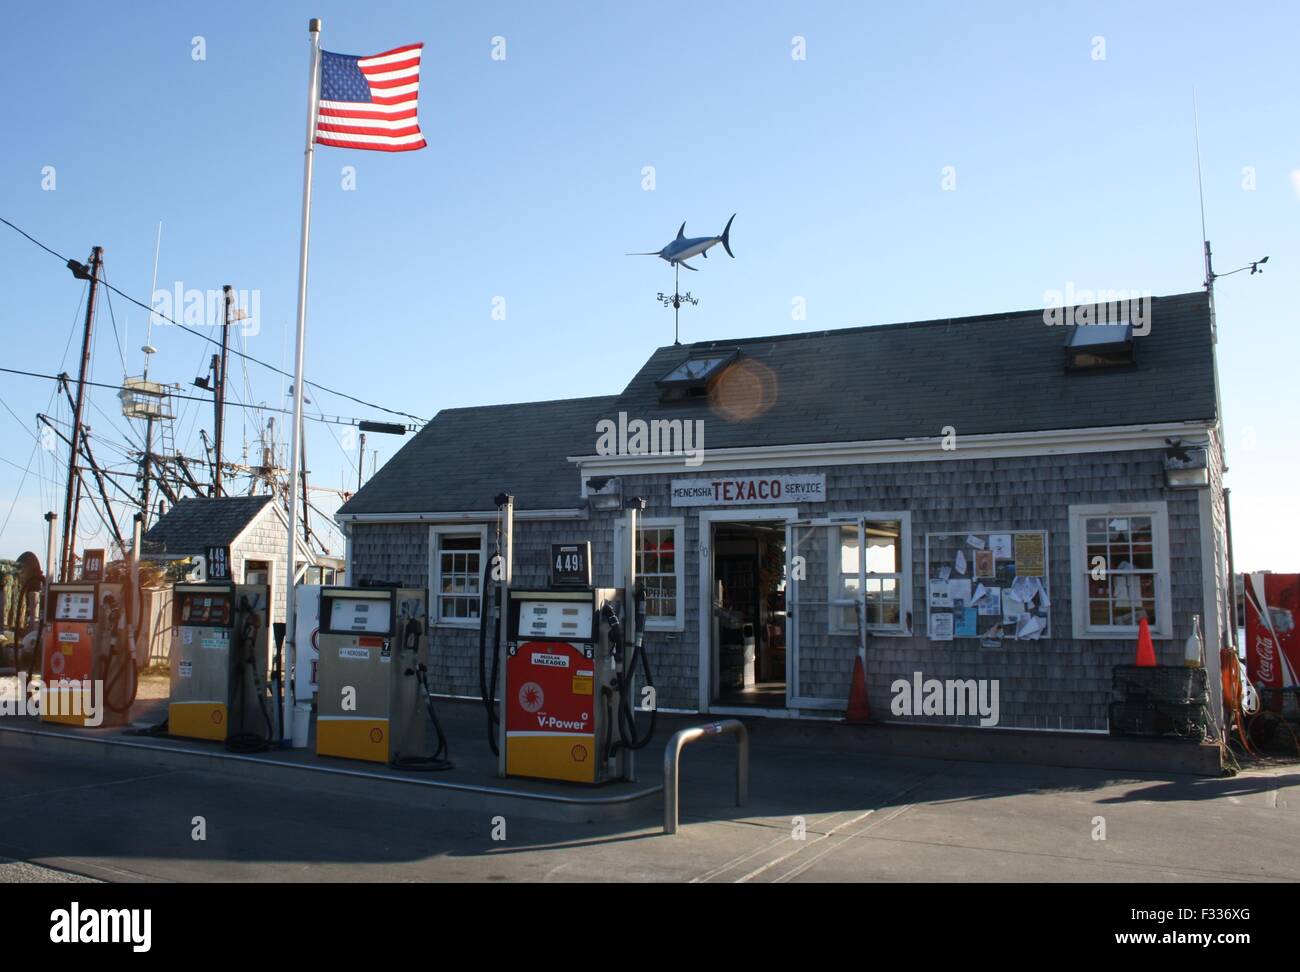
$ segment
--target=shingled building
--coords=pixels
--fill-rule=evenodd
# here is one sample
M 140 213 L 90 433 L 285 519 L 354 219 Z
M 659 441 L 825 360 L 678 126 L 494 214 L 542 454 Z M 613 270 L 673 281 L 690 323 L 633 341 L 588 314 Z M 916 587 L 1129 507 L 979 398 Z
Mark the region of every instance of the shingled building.
M 895 684 L 917 678 L 997 681 L 1001 727 L 1106 731 L 1112 666 L 1132 661 L 1139 619 L 1148 619 L 1161 663 L 1179 664 L 1195 618 L 1201 619 L 1211 686 L 1217 685 L 1217 649 L 1230 625 L 1221 441 L 1211 306 L 1204 292 L 1148 299 L 1142 317 L 1057 327 L 1043 310 L 661 347 L 619 394 L 596 398 L 443 410 L 337 514 L 349 537 L 348 576 L 429 588 L 434 618 L 432 673 L 441 692 L 476 696 L 479 579 L 495 539 L 494 495 L 509 492 L 516 502 L 515 583 L 545 584 L 550 543 L 591 541 L 596 585 L 618 586 L 624 500 L 644 497 L 637 563 L 650 600 L 647 633 L 662 708 L 827 717 L 844 711 L 855 657 L 863 656 L 875 716 L 904 721 L 927 716 L 898 708 Z M 978 725 L 977 714 L 950 716 L 933 720 Z

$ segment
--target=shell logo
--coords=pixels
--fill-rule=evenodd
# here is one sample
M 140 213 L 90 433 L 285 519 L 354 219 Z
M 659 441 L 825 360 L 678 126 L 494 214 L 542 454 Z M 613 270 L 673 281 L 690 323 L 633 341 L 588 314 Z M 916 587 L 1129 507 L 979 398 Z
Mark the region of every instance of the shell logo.
M 213 724 L 220 725 L 223 721 L 223 713 L 219 710 L 213 710 L 210 717 Z
M 378 727 L 370 729 L 369 737 L 372 742 L 377 744 L 383 741 L 384 737 L 384 733 L 382 729 Z
M 588 754 L 587 748 L 581 744 L 577 744 L 571 748 L 571 757 L 576 762 L 581 763 L 586 761 Z
M 521 708 L 525 711 L 531 713 L 539 711 L 544 704 L 545 698 L 542 687 L 537 682 L 529 681 L 521 686 L 518 693 L 518 701 Z

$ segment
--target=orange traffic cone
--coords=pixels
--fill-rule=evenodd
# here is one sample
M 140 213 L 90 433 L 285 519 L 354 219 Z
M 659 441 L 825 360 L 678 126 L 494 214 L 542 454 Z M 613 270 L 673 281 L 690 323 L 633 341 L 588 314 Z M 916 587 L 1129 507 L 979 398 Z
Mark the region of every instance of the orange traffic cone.
M 1135 664 L 1140 667 L 1156 667 L 1157 663 L 1152 640 L 1147 619 L 1144 617 L 1140 620 Z
M 855 659 L 845 721 L 849 723 L 867 723 L 871 721 L 865 678 L 865 672 L 863 662 L 860 656 Z

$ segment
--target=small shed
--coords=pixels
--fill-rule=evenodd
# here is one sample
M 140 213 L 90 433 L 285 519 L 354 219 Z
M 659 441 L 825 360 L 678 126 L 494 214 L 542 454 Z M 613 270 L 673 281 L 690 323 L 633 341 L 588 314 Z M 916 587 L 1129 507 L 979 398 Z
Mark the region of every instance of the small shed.
M 270 583 L 273 621 L 285 621 L 285 566 L 289 519 L 271 495 L 182 499 L 147 531 L 142 540 L 142 558 L 164 561 L 206 556 L 209 547 L 229 548 L 231 578 L 238 583 Z M 295 582 L 300 582 L 317 559 L 304 542 L 298 538 Z

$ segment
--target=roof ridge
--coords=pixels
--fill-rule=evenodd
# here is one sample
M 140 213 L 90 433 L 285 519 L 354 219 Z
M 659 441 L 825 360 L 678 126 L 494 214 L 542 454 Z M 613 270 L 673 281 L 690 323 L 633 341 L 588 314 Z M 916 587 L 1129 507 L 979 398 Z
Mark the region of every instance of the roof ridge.
M 584 402 L 594 402 L 606 399 L 617 399 L 621 393 L 614 393 L 602 395 L 554 399 L 526 402 L 508 402 L 483 405 L 454 407 L 441 409 L 435 414 L 435 418 L 439 415 L 447 413 L 482 411 L 494 409 L 565 404 L 574 404 Z
M 820 338 L 886 330 L 901 330 L 911 328 L 949 326 L 956 324 L 967 324 L 1000 322 L 1015 318 L 1038 315 L 1049 308 L 1041 307 L 1033 307 L 1015 311 L 994 312 L 989 314 L 860 325 L 771 335 L 734 338 L 720 338 L 695 342 L 683 345 L 663 345 L 656 349 L 654 354 L 675 348 L 690 353 L 694 351 L 729 346 L 751 345 L 767 342 Z M 1175 294 L 1152 295 L 1152 301 L 1173 300 L 1199 297 L 1205 299 L 1207 294 L 1202 290 Z

